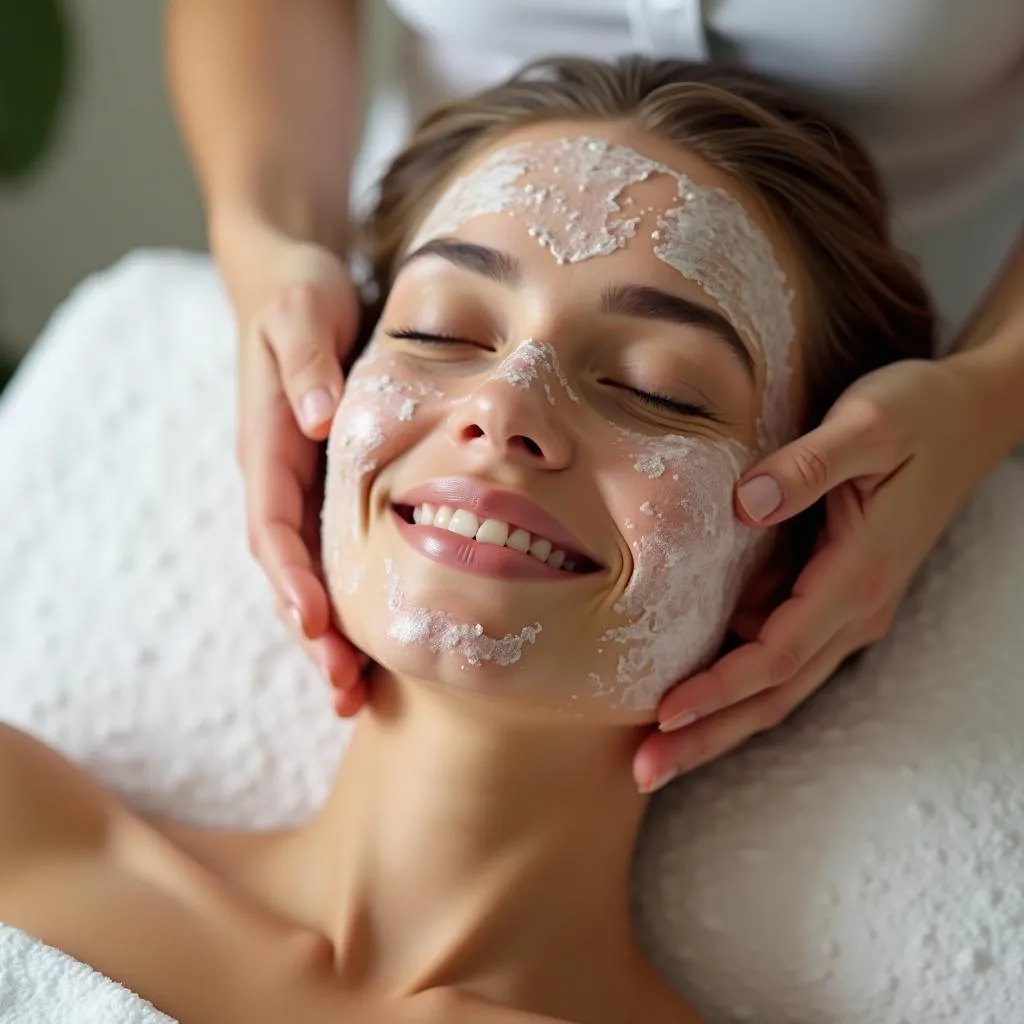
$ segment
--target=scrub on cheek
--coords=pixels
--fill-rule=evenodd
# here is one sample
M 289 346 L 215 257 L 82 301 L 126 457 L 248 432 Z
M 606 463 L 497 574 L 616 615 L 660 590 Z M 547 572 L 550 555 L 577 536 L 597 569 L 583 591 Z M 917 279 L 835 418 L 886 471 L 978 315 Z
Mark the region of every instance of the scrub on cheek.
M 370 483 L 379 466 L 388 462 L 394 451 L 402 451 L 418 429 L 412 424 L 422 405 L 424 414 L 434 415 L 445 394 L 425 381 L 395 379 L 396 363 L 371 345 L 352 369 L 335 421 L 329 445 L 328 482 L 321 533 L 331 541 L 323 559 L 332 588 L 351 598 L 358 592 L 366 567 L 364 509 Z M 541 630 L 540 622 L 527 625 L 516 632 L 497 637 L 487 636 L 481 623 L 461 623 L 445 612 L 421 608 L 407 598 L 397 569 L 391 559 L 384 560 L 387 606 L 392 618 L 386 634 L 400 646 L 421 645 L 433 653 L 453 653 L 461 660 L 461 668 L 489 663 L 502 667 L 518 662 L 526 645 L 534 643 Z M 528 378 L 549 370 L 565 381 L 552 349 L 527 341 L 507 372 L 514 377 L 517 372 Z
M 633 561 L 630 578 L 614 609 L 625 622 L 606 631 L 600 641 L 616 645 L 617 655 L 614 672 L 592 680 L 595 694 L 616 706 L 639 711 L 653 709 L 667 688 L 711 658 L 723 640 L 725 628 L 757 553 L 758 536 L 738 521 L 732 513 L 732 489 L 749 462 L 749 454 L 741 445 L 730 442 L 710 442 L 677 435 L 653 437 L 619 428 L 616 448 L 618 489 L 624 507 L 640 514 L 628 519 L 627 535 Z
M 353 595 L 358 591 L 364 569 L 361 548 L 363 510 L 368 480 L 377 468 L 381 447 L 402 433 L 403 425 L 411 424 L 420 406 L 426 403 L 432 406 L 444 397 L 441 391 L 424 382 L 396 380 L 392 375 L 380 371 L 392 368 L 392 362 L 371 344 L 353 367 L 335 418 L 329 445 L 327 484 L 322 523 L 322 536 L 325 541 L 324 564 L 328 577 L 344 594 Z
M 618 519 L 632 527 L 625 532 L 632 558 L 631 575 L 614 608 L 623 620 L 597 638 L 597 652 L 617 651 L 613 679 L 589 672 L 594 695 L 633 710 L 652 710 L 666 689 L 714 655 L 751 566 L 755 563 L 763 537 L 742 525 L 732 513 L 732 492 L 737 479 L 757 459 L 794 436 L 795 424 L 789 396 L 789 357 L 795 329 L 791 313 L 792 296 L 767 236 L 737 198 L 724 189 L 700 186 L 676 170 L 629 148 L 598 139 L 569 138 L 515 144 L 498 150 L 448 188 L 411 243 L 413 250 L 430 239 L 452 234 L 474 217 L 504 212 L 520 221 L 559 264 L 582 262 L 643 241 L 637 230 L 654 208 L 643 209 L 622 193 L 653 176 L 665 176 L 676 186 L 672 204 L 658 213 L 649 241 L 653 255 L 702 288 L 762 356 L 763 380 L 756 446 L 675 435 L 653 436 L 616 427 L 617 493 L 627 493 L 636 503 Z M 524 342 L 506 362 L 505 376 L 512 386 L 530 386 L 536 377 L 537 348 L 523 350 Z M 609 507 L 622 499 L 609 494 Z

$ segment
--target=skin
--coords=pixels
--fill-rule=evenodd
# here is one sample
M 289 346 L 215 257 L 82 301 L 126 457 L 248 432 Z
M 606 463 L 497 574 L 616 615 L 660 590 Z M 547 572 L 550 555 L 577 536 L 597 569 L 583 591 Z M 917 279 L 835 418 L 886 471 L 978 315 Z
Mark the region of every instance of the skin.
M 12 729 L 0 730 L 0 917 L 86 961 L 185 1021 L 425 1020 L 556 1020 L 595 1024 L 698 1024 L 698 1018 L 646 963 L 633 934 L 628 894 L 631 855 L 646 802 L 632 783 L 631 755 L 653 710 L 638 715 L 595 700 L 583 714 L 567 714 L 557 680 L 591 667 L 562 660 L 570 630 L 603 630 L 631 571 L 623 495 L 645 478 L 609 459 L 602 425 L 626 420 L 632 429 L 748 442 L 755 436 L 761 391 L 743 382 L 733 358 L 706 328 L 600 313 L 602 291 L 615 280 L 641 280 L 707 305 L 708 295 L 655 258 L 646 239 L 583 264 L 558 266 L 514 218 L 487 216 L 460 227 L 460 238 L 509 252 L 522 263 L 522 286 L 510 289 L 434 254 L 408 263 L 384 313 L 382 328 L 453 309 L 487 344 L 489 353 L 448 376 L 449 397 L 419 411 L 374 453 L 379 462 L 365 478 L 363 533 L 347 555 L 368 565 L 357 595 L 334 587 L 337 612 L 378 663 L 368 702 L 323 811 L 298 829 L 255 835 L 189 829 L 143 821 L 53 752 Z M 525 586 L 436 565 L 389 532 L 388 489 L 452 472 L 500 477 L 505 487 L 533 496 L 585 534 L 607 569 L 605 573 Z M 386 556 L 398 561 L 413 586 L 458 595 L 466 611 L 499 622 L 541 617 L 554 643 L 538 643 L 514 666 L 463 671 L 449 654 L 388 643 L 386 590 L 370 571 Z M 797 295 L 798 342 L 802 305 L 799 268 L 783 235 L 735 184 L 685 151 L 609 123 L 600 135 L 670 164 L 698 182 L 730 189 L 764 228 Z M 547 402 L 544 392 L 494 380 L 487 364 L 529 335 L 551 339 L 579 401 Z M 656 413 L 604 381 L 624 365 L 690 387 L 696 380 L 723 408 L 723 421 Z M 594 130 L 571 122 L 533 127 L 516 137 L 538 139 Z M 654 180 L 639 187 L 645 202 L 669 202 Z M 435 373 L 395 350 L 408 372 Z M 770 561 L 749 582 L 747 601 L 770 570 Z M 332 497 L 329 479 L 325 541 L 331 545 Z M 521 441 L 537 434 L 541 458 Z M 798 352 L 794 352 L 794 402 L 800 379 Z

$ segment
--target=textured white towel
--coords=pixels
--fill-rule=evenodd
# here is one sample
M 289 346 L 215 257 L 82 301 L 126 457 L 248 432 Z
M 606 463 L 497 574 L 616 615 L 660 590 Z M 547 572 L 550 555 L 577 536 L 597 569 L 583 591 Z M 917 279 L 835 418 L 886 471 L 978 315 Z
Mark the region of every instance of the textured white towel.
M 716 1024 L 1018 1024 L 1024 1017 L 1024 463 L 1008 461 L 985 482 L 924 570 L 891 635 L 783 727 L 669 789 L 655 800 L 641 839 L 635 874 L 636 909 L 643 940 L 667 975 Z M 265 826 L 301 820 L 322 801 L 349 729 L 330 716 L 328 692 L 275 618 L 268 589 L 244 548 L 242 492 L 233 458 L 233 333 L 222 290 L 205 257 L 141 252 L 81 286 L 55 318 L 0 414 L 0 716 L 51 741 L 141 808 L 198 823 Z
M 76 960 L 14 928 L 0 924 L 0 1023 L 5 1024 L 174 1024 L 173 1019 L 157 1010 L 147 1001 Z

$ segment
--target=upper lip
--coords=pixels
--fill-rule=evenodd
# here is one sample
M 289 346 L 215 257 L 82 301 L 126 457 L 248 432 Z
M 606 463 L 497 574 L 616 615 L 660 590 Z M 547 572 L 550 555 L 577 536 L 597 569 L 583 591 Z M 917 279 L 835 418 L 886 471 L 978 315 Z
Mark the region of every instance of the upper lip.
M 586 557 L 597 565 L 602 564 L 562 522 L 531 499 L 519 493 L 495 488 L 468 478 L 446 476 L 415 487 L 394 500 L 395 504 L 413 506 L 429 503 L 436 506 L 446 505 L 473 511 L 481 521 L 490 518 L 498 519 L 549 540 L 555 548 L 562 548 L 567 554 Z

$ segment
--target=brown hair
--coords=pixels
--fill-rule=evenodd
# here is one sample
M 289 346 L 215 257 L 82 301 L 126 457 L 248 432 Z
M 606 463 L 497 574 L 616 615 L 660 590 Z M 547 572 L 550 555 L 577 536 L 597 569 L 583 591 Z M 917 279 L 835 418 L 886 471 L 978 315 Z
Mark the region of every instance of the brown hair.
M 551 58 L 530 64 L 504 83 L 429 114 L 382 179 L 376 204 L 361 226 L 357 246 L 367 263 L 376 299 L 364 314 L 364 333 L 371 331 L 393 281 L 399 257 L 413 233 L 458 168 L 473 153 L 521 126 L 558 119 L 628 121 L 656 136 L 680 144 L 738 180 L 779 220 L 794 242 L 812 291 L 810 335 L 815 341 L 803 349 L 807 397 L 805 430 L 817 424 L 841 392 L 857 377 L 900 358 L 930 356 L 933 336 L 933 316 L 926 290 L 890 241 L 886 201 L 869 157 L 848 132 L 784 90 L 756 76 L 711 65 L 632 57 L 609 63 L 573 58 Z

